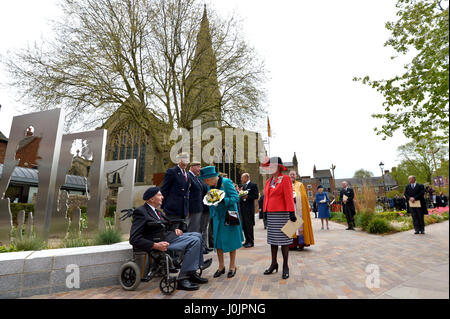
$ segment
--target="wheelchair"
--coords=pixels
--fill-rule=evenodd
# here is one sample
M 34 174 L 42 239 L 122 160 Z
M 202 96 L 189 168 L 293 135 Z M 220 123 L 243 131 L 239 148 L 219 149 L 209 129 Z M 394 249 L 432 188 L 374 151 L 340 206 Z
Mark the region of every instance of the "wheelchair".
M 121 266 L 119 273 L 119 282 L 123 289 L 129 291 L 136 290 L 141 282 L 147 282 L 156 277 L 161 277 L 159 287 L 161 292 L 166 295 L 170 295 L 176 290 L 177 284 L 177 277 L 170 274 L 175 272 L 174 253 L 168 251 L 164 252 L 157 250 L 152 250 L 149 252 L 143 251 L 133 248 L 133 258 Z M 147 225 L 163 232 L 165 231 L 165 225 L 160 222 L 149 222 Z M 187 228 L 184 220 L 178 219 L 171 220 L 173 226 L 181 225 L 180 227 L 183 231 Z M 132 216 L 134 209 L 125 209 L 120 212 L 125 214 L 119 218 L 123 220 Z M 140 258 L 143 257 L 144 261 L 142 264 L 142 269 L 138 264 L 138 258 Z M 200 277 L 202 273 L 202 268 L 198 268 L 197 273 Z

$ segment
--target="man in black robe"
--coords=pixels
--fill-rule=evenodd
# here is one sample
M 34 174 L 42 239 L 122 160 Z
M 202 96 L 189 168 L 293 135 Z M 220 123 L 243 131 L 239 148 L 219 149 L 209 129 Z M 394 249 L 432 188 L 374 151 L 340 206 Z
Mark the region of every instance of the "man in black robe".
M 340 199 L 342 203 L 343 212 L 346 217 L 348 225 L 348 229 L 347 227 L 346 230 L 354 230 L 355 225 L 354 218 L 354 217 L 356 213 L 354 203 L 354 192 L 352 188 L 348 187 L 348 183 L 346 181 L 342 182 L 342 187 L 343 187 L 340 192 Z M 346 198 L 343 197 L 346 196 Z

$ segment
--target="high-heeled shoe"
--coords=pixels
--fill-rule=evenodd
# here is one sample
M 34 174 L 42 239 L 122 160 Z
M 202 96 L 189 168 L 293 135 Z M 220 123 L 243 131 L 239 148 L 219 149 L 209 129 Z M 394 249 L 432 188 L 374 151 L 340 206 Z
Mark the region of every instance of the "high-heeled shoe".
M 214 273 L 213 277 L 216 278 L 220 276 L 225 273 L 225 266 L 222 270 L 219 269 Z
M 264 275 L 268 275 L 273 273 L 273 271 L 279 272 L 278 271 L 278 264 L 274 265 L 272 265 L 267 269 L 264 271 Z
M 289 277 L 289 268 L 287 267 L 285 268 L 284 266 L 283 269 L 282 279 L 288 279 Z

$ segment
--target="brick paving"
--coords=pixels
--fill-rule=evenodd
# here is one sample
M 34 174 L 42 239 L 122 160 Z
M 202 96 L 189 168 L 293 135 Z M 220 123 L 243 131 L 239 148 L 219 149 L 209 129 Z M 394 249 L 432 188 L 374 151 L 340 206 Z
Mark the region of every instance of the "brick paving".
M 241 248 L 237 253 L 237 272 L 235 277 L 230 279 L 223 275 L 217 279 L 212 277 L 218 265 L 215 253 L 205 255 L 213 257 L 213 265 L 205 271 L 203 276 L 209 279 L 208 283 L 201 286 L 199 290 L 191 292 L 178 290 L 168 297 L 160 293 L 158 277 L 147 283 L 141 283 L 136 291 L 125 291 L 119 286 L 114 286 L 29 297 L 33 298 L 70 299 L 186 299 L 244 299 L 273 298 L 294 299 L 317 298 L 321 299 L 424 298 L 449 298 L 449 221 L 427 226 L 425 235 L 415 235 L 410 231 L 383 236 L 373 235 L 360 231 L 347 231 L 343 225 L 330 222 L 330 230 L 320 230 L 320 220 L 312 218 L 316 244 L 301 251 L 290 251 L 289 257 L 290 271 L 290 278 L 286 280 L 281 279 L 282 257 L 279 250 L 278 259 L 280 271 L 271 275 L 263 275 L 264 270 L 270 265 L 270 249 L 266 242 L 266 232 L 263 227 L 262 220 L 257 219 L 255 229 L 255 248 Z M 378 265 L 380 274 L 380 288 L 367 288 L 366 283 L 366 267 L 371 264 Z M 225 259 L 227 271 L 229 258 L 227 253 Z

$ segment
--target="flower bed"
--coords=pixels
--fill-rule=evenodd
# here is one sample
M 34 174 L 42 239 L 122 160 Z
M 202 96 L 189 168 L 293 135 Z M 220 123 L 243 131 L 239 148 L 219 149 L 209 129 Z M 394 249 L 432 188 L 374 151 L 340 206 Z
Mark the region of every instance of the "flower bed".
M 381 212 L 361 211 L 355 215 L 355 225 L 359 228 L 370 233 L 381 234 L 396 233 L 394 232 L 407 231 L 413 229 L 413 225 L 412 218 L 407 211 L 385 211 Z M 449 219 L 449 207 L 441 207 L 428 210 L 428 215 L 425 215 L 424 220 L 426 225 L 442 222 Z M 342 212 L 332 212 L 330 220 L 347 225 L 346 224 L 346 218 Z

